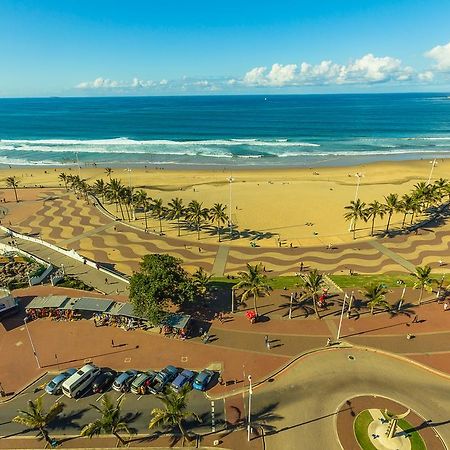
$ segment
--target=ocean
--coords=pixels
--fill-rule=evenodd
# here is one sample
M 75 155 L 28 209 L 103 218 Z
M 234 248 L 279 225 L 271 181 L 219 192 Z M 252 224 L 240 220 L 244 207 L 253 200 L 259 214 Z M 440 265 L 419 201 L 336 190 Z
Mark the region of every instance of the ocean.
M 414 94 L 217 96 L 74 98 L 0 99 L 0 165 L 89 165 L 112 166 L 229 167 L 311 167 L 325 165 L 346 165 L 377 161 L 450 157 L 450 94 Z

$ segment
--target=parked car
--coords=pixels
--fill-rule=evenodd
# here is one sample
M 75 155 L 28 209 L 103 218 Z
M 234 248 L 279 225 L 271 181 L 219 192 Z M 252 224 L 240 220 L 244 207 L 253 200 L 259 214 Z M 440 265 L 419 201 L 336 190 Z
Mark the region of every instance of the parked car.
M 135 370 L 131 369 L 124 372 L 123 372 L 117 376 L 112 386 L 115 391 L 122 392 L 127 392 L 130 390 L 131 384 L 135 378 L 139 375 L 139 372 Z
M 92 389 L 93 393 L 101 393 L 105 392 L 109 390 L 117 374 L 114 370 L 110 369 L 102 369 L 101 371 L 94 380 L 92 384 Z
M 189 385 L 195 376 L 195 372 L 185 369 L 181 373 L 180 372 L 171 384 L 170 386 L 174 391 L 178 391 L 182 389 L 184 386 Z
M 193 388 L 197 390 L 204 391 L 206 390 L 214 375 L 214 371 L 207 369 L 205 369 L 198 373 L 193 382 Z
M 131 392 L 135 394 L 144 394 L 148 392 L 148 387 L 155 378 L 157 373 L 151 370 L 140 374 L 134 379 L 131 385 Z
M 163 391 L 164 387 L 173 380 L 175 379 L 179 371 L 175 366 L 169 365 L 163 369 L 157 374 L 153 383 L 149 387 L 149 391 L 153 394 L 157 394 Z
M 71 376 L 76 373 L 77 369 L 73 368 L 70 368 L 54 377 L 50 382 L 46 385 L 45 390 L 48 394 L 51 394 L 56 395 L 61 393 L 62 391 L 62 383 Z

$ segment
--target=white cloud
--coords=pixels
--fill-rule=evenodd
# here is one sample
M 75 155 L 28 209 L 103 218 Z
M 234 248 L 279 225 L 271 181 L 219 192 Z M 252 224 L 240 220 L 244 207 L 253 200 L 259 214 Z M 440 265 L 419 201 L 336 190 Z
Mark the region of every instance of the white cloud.
M 294 64 L 283 65 L 275 63 L 268 72 L 267 67 L 256 67 L 247 72 L 243 78 L 243 84 L 254 86 L 288 86 L 311 85 L 338 84 L 371 84 L 392 81 L 408 81 L 414 76 L 414 71 L 411 67 L 403 66 L 400 60 L 392 57 L 377 57 L 369 53 L 353 61 L 346 65 L 338 64 L 330 60 L 325 60 L 315 65 L 303 62 L 298 66 Z
M 436 68 L 440 70 L 445 71 L 450 70 L 450 42 L 444 45 L 438 45 L 433 48 L 425 53 L 425 56 L 434 60 L 436 64 Z
M 92 81 L 86 81 L 82 82 L 75 86 L 75 88 L 87 90 L 88 89 L 106 89 L 129 88 L 133 89 L 146 88 L 150 88 L 155 86 L 159 84 L 154 81 L 150 80 L 142 80 L 135 77 L 130 82 L 118 81 L 109 79 L 107 78 L 99 77 Z M 162 80 L 158 83 L 162 85 L 167 84 L 167 80 Z
M 426 71 L 418 74 L 418 79 L 423 82 L 428 82 L 433 80 L 434 76 L 433 72 L 431 71 Z

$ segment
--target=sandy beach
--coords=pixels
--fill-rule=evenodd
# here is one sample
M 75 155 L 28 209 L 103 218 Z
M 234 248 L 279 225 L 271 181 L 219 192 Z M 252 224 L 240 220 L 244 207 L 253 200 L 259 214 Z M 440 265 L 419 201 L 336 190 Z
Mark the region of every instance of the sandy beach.
M 352 240 L 352 235 L 348 232 L 349 224 L 343 219 L 344 207 L 355 197 L 357 178 L 356 173 L 362 174 L 359 192 L 361 200 L 368 203 L 374 200 L 383 201 L 383 197 L 390 193 L 406 194 L 418 181 L 426 181 L 429 177 L 431 166 L 428 160 L 418 161 L 384 162 L 348 167 L 327 167 L 303 169 L 275 169 L 235 170 L 231 174 L 228 169 L 214 170 L 188 170 L 160 168 L 134 169 L 130 172 L 124 169 L 114 167 L 112 177 L 121 179 L 123 183 L 137 189 L 145 189 L 151 198 L 161 198 L 165 204 L 175 197 L 180 197 L 187 203 L 195 198 L 206 207 L 211 207 L 215 202 L 229 206 L 230 190 L 228 178 L 232 175 L 232 218 L 242 236 L 235 244 L 246 245 L 259 233 L 266 233 L 265 238 L 259 241 L 259 245 L 275 247 L 281 242 L 283 246 L 296 245 L 338 244 Z M 103 168 L 80 167 L 42 168 L 20 166 L 0 170 L 0 195 L 12 201 L 13 191 L 4 188 L 6 176 L 17 176 L 21 189 L 41 186 L 64 187 L 58 177 L 61 172 L 78 174 L 90 184 L 99 178 L 109 181 Z M 439 160 L 431 179 L 445 178 L 450 171 L 450 160 Z M 370 224 L 359 223 L 357 234 L 358 239 L 369 237 Z M 165 220 L 164 231 L 168 236 L 177 236 L 176 227 Z M 196 239 L 195 231 L 182 230 L 182 237 Z M 401 222 L 403 214 L 395 214 L 392 222 L 393 228 Z M 149 218 L 149 229 L 158 230 L 158 221 Z M 380 230 L 386 226 L 385 219 L 377 219 L 376 228 Z M 217 241 L 217 237 L 204 233 L 201 240 Z M 134 224 L 144 226 L 139 214 Z M 109 208 L 113 213 L 115 209 L 112 204 Z

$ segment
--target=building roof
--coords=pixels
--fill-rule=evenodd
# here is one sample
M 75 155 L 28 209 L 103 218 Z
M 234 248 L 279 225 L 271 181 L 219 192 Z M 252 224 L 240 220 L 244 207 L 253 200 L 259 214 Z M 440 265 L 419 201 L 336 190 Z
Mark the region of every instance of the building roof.
M 74 302 L 72 309 L 96 312 L 106 312 L 111 306 L 114 302 L 112 300 L 96 298 L 84 297 L 72 299 Z
M 53 308 L 61 308 L 67 303 L 69 298 L 66 296 L 60 296 L 50 295 L 45 297 L 35 297 L 26 307 L 26 309 L 32 309 Z
M 165 320 L 165 325 L 178 329 L 182 329 L 186 328 L 191 318 L 191 316 L 190 315 L 180 314 L 170 314 Z
M 119 315 L 124 317 L 128 317 L 133 318 L 142 319 L 142 316 L 139 315 L 134 312 L 134 308 L 132 303 L 123 303 L 119 311 Z

